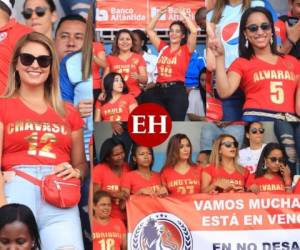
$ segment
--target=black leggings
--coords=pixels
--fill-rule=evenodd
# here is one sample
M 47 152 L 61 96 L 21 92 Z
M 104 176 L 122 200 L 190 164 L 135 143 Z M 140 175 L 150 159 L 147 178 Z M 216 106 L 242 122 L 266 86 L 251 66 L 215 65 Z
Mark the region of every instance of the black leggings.
M 183 121 L 185 120 L 186 112 L 188 108 L 188 96 L 186 92 L 185 86 L 179 83 L 166 88 L 162 88 L 158 86 L 157 86 L 153 89 L 152 96 L 152 102 L 159 104 L 165 108 L 169 113 L 171 117 L 172 121 Z M 159 83 L 156 84 L 159 85 Z

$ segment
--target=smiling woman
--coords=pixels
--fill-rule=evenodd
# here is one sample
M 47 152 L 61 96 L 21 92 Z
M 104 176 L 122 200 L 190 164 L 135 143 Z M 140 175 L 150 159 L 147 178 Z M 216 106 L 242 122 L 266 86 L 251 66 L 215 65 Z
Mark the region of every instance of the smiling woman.
M 294 58 L 290 56 L 280 54 L 277 49 L 274 24 L 271 13 L 263 7 L 248 8 L 242 16 L 240 26 L 239 51 L 240 57 L 235 60 L 229 68 L 227 72 L 225 66 L 224 49 L 218 37 L 209 36 L 208 45 L 210 49 L 214 54 L 216 61 L 216 79 L 217 91 L 222 98 L 230 97 L 240 86 L 245 95 L 245 102 L 243 108 L 243 115 L 242 119 L 249 122 L 256 121 L 272 121 L 276 120 L 299 121 L 300 111 L 299 69 L 300 69 L 299 62 Z
M 0 191 L 0 201 L 4 200 L 7 203 L 20 203 L 30 207 L 37 219 L 40 232 L 43 249 L 58 249 L 64 246 L 83 250 L 81 228 L 77 206 L 62 209 L 60 205 L 46 202 L 41 193 L 40 187 L 31 182 L 33 178 L 39 181 L 45 177 L 56 175 L 56 178 L 62 177 L 67 185 L 76 185 L 71 183 L 78 182 L 85 170 L 86 164 L 84 155 L 82 127 L 83 123 L 79 113 L 69 104 L 64 104 L 59 93 L 58 70 L 58 61 L 54 47 L 50 39 L 40 33 L 32 32 L 18 41 L 12 59 L 9 75 L 8 88 L 4 97 L 0 99 L 0 148 L 1 170 L 5 172 L 5 176 L 12 176 L 4 185 L 4 194 Z M 67 195 L 74 196 L 73 190 Z
M 23 7 L 23 9 L 22 14 L 25 20 L 26 25 L 32 28 L 34 31 L 39 32 L 45 35 L 50 38 L 52 37 L 52 27 L 56 20 L 57 19 L 56 8 L 55 4 L 53 0 L 25 0 Z

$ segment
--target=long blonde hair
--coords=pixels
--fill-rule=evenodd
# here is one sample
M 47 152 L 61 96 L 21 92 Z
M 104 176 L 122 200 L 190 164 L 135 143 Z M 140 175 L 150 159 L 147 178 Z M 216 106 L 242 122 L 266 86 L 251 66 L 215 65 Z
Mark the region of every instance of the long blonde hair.
M 214 165 L 218 170 L 222 165 L 222 159 L 219 152 L 222 145 L 223 140 L 228 137 L 233 139 L 236 143 L 237 142 L 236 138 L 234 136 L 227 134 L 221 134 L 220 136 L 215 139 L 212 146 L 212 151 L 209 160 L 210 164 Z M 239 165 L 237 161 L 238 159 L 238 147 L 237 150 L 236 154 L 234 158 L 234 165 L 236 170 L 242 174 L 244 173 L 244 172 L 243 168 Z
M 59 63 L 58 59 L 53 43 L 49 38 L 42 34 L 37 32 L 33 32 L 23 36 L 17 43 L 14 50 L 10 67 L 9 71 L 8 84 L 4 97 L 8 98 L 16 96 L 18 94 L 21 84 L 20 77 L 16 67 L 21 50 L 27 43 L 31 42 L 40 44 L 44 46 L 48 51 L 52 59 L 52 62 L 50 66 L 50 72 L 48 77 L 44 84 L 44 95 L 45 99 L 55 111 L 61 116 L 65 116 L 64 104 L 62 100 L 60 91 L 59 82 L 59 66 L 58 68 Z
M 223 12 L 225 8 L 225 6 L 229 4 L 229 0 L 217 0 L 214 8 L 213 9 L 213 15 L 211 21 L 211 22 L 216 24 L 219 23 L 220 20 Z M 243 12 L 251 6 L 251 0 L 243 0 L 242 9 Z

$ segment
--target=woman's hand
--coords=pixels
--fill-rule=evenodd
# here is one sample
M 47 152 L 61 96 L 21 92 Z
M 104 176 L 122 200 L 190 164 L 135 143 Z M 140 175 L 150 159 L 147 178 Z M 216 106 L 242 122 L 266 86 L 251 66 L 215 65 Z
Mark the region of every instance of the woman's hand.
M 81 174 L 79 169 L 76 168 L 76 169 L 72 167 L 72 165 L 67 162 L 62 162 L 64 163 L 59 164 L 54 167 L 54 171 L 53 174 L 55 174 L 59 177 L 63 177 L 63 180 L 67 180 L 71 178 L 76 178 L 80 179 L 81 178 Z
M 169 4 L 165 6 L 164 6 L 161 8 L 160 9 L 158 13 L 161 17 L 163 15 L 167 12 L 168 8 L 173 4 Z
M 124 131 L 122 127 L 120 122 L 111 122 L 112 131 L 114 135 L 121 135 Z
M 249 191 L 256 194 L 260 192 L 260 190 L 258 186 L 259 185 L 253 184 L 248 188 L 248 192 Z
M 287 164 L 283 165 L 285 164 L 281 164 L 280 168 L 280 172 L 283 178 L 285 185 L 286 186 L 290 186 L 292 185 L 291 174 L 290 168 L 289 168 Z
M 105 92 L 101 92 L 98 97 L 98 100 L 101 102 L 105 100 L 106 96 Z
M 168 191 L 166 187 L 165 186 L 161 186 L 156 193 L 158 195 L 156 196 L 163 197 L 164 197 L 168 195 Z

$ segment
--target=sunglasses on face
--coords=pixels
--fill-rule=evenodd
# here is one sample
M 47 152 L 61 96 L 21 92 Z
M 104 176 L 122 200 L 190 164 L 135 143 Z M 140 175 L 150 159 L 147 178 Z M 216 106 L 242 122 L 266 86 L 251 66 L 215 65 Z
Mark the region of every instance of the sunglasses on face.
M 234 141 L 235 142 L 229 141 L 224 141 L 226 142 L 222 142 L 222 146 L 223 145 L 228 148 L 235 147 L 233 148 L 238 148 L 238 142 Z
M 45 7 L 36 7 L 34 10 L 30 8 L 26 8 L 26 9 L 22 11 L 22 14 L 25 19 L 29 19 L 33 16 L 32 15 L 34 11 L 38 17 L 40 17 L 44 16 L 47 10 L 47 8 Z
M 18 56 L 20 57 L 20 62 L 25 66 L 29 66 L 33 64 L 34 60 L 37 60 L 39 66 L 43 68 L 47 68 L 51 63 L 52 61 L 52 57 L 47 55 L 43 55 L 36 57 L 30 54 L 26 53 L 22 53 Z
M 267 31 L 271 29 L 271 24 L 269 23 L 262 23 L 261 25 L 253 24 L 252 24 L 248 26 L 246 26 L 246 30 L 247 29 L 251 32 L 253 33 L 258 31 L 259 29 L 259 28 L 263 31 Z
M 280 163 L 284 163 L 284 159 L 282 158 L 272 157 L 267 158 L 270 159 L 271 162 L 274 163 L 276 162 Z
M 264 128 L 257 128 L 259 129 L 255 128 L 253 128 L 249 131 L 253 134 L 257 134 L 258 133 L 263 134 L 265 130 Z

